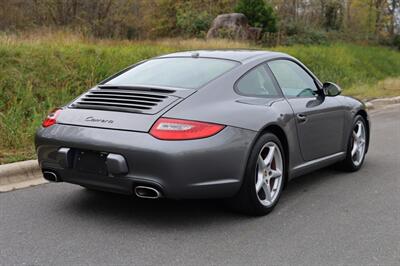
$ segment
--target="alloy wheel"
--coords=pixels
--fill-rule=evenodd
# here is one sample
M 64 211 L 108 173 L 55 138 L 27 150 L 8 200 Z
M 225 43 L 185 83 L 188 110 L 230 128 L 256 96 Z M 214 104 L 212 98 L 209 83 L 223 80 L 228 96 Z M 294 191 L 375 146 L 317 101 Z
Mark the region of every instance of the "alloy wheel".
M 259 154 L 256 166 L 255 186 L 257 197 L 261 204 L 267 207 L 273 205 L 278 197 L 282 185 L 283 171 L 283 161 L 281 152 L 279 147 L 276 143 L 272 142 L 267 142 L 262 148 Z
M 356 166 L 360 165 L 363 160 L 365 154 L 366 140 L 366 132 L 364 124 L 362 121 L 358 121 L 355 126 L 353 130 L 353 139 L 352 143 L 351 156 L 353 164 Z

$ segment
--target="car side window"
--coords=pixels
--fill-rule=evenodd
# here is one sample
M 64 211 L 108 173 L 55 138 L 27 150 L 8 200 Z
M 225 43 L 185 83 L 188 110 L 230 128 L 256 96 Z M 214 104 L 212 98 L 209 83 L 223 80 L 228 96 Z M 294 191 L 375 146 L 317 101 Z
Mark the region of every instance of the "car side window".
M 276 60 L 268 62 L 269 66 L 280 86 L 284 95 L 287 97 L 312 97 L 317 95 L 318 88 L 314 80 L 304 69 L 294 62 L 287 60 Z
M 263 97 L 274 97 L 279 96 L 279 93 L 273 82 L 272 78 L 267 72 L 264 63 L 254 68 L 241 77 L 236 85 L 236 89 L 240 94 L 248 96 Z

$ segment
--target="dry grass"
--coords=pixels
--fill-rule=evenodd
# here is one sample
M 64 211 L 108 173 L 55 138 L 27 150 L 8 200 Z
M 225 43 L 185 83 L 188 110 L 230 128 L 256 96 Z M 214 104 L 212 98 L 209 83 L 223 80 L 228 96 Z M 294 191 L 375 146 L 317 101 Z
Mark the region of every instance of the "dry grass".
M 106 46 L 127 46 L 134 45 L 171 47 L 177 50 L 208 49 L 257 49 L 255 48 L 261 49 L 261 47 L 253 43 L 241 41 L 218 39 L 207 40 L 203 39 L 194 39 L 166 38 L 154 40 L 126 40 L 104 39 L 98 39 L 86 36 L 76 32 L 60 31 L 56 31 L 49 29 L 41 29 L 36 31 L 24 32 L 17 34 L 0 34 L 0 44 L 7 45 L 29 44 L 33 45 L 38 44 L 68 45 L 79 44 L 86 44 L 90 45 L 94 44 Z
M 375 84 L 363 84 L 356 86 L 351 87 L 348 91 L 347 95 L 358 97 L 366 99 L 370 99 L 384 97 L 392 97 L 400 95 L 400 78 L 386 78 L 386 79 L 379 81 Z
M 247 42 L 243 42 L 231 40 L 215 39 L 210 40 L 200 39 L 162 39 L 155 41 L 144 41 L 143 44 L 149 44 L 165 46 L 177 48 L 181 50 L 204 49 L 261 49 L 261 47 L 251 43 Z
M 29 148 L 22 150 L 21 149 L 17 150 L 12 150 L 0 149 L 0 164 L 5 164 L 14 162 L 18 161 L 34 159 L 36 158 L 36 155 L 33 148 L 29 146 Z
M 81 34 L 75 32 L 73 33 L 65 31 L 53 31 L 49 29 L 41 29 L 39 30 L 29 31 L 18 33 L 11 33 L 13 34 L 5 33 L 0 34 L 0 44 L 7 45 L 32 44 L 50 44 L 48 43 L 57 44 L 63 44 L 84 43 L 88 43 L 95 42 L 95 39 L 88 38 Z

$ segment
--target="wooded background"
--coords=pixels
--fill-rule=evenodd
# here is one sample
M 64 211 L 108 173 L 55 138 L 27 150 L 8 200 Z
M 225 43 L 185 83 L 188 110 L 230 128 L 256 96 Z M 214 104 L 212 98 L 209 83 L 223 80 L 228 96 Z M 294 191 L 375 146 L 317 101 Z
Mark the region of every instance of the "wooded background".
M 0 31 L 11 33 L 35 30 L 46 28 L 67 30 L 94 37 L 120 39 L 154 39 L 168 37 L 204 37 L 212 21 L 218 14 L 239 11 L 246 11 L 253 15 L 248 18 L 253 26 L 262 26 L 264 30 L 261 41 L 267 44 L 322 43 L 332 40 L 339 40 L 385 44 L 390 45 L 400 45 L 400 0 L 220 0 L 0 0 Z M 267 11 L 268 25 L 262 25 L 264 20 L 253 21 L 252 17 L 260 15 L 260 1 Z

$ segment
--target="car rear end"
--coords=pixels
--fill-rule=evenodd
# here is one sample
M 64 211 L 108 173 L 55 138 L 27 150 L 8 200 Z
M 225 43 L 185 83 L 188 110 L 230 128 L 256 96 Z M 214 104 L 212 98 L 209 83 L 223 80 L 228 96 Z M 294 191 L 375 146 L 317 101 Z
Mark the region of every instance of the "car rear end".
M 234 195 L 240 186 L 250 141 L 254 138 L 255 132 L 234 127 L 216 124 L 209 121 L 194 121 L 168 118 L 168 112 L 185 99 L 195 95 L 197 89 L 155 85 L 119 85 L 107 82 L 90 90 L 65 107 L 54 111 L 43 123 L 42 127 L 38 129 L 35 140 L 39 163 L 46 178 L 51 181 L 64 181 L 96 189 L 127 194 L 135 194 L 144 197 L 155 198 L 163 196 L 171 198 L 193 198 L 226 197 Z

